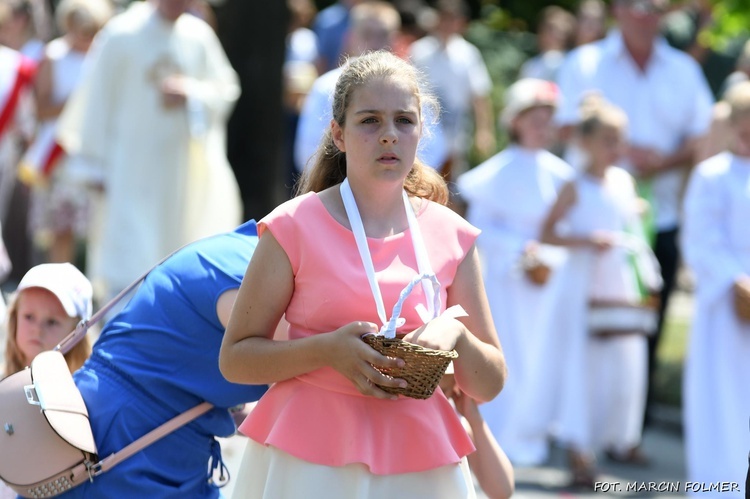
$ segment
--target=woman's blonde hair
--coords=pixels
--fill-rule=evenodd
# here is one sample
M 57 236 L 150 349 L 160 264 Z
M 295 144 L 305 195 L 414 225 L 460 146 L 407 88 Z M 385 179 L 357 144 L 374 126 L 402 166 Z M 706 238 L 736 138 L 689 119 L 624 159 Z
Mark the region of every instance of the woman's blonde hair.
M 350 104 L 354 91 L 377 79 L 392 79 L 411 85 L 417 98 L 422 122 L 425 115 L 438 117 L 439 107 L 435 98 L 424 90 L 421 75 L 416 68 L 404 60 L 387 51 L 379 50 L 349 59 L 343 66 L 334 91 L 332 106 L 332 118 L 344 129 L 346 113 Z M 297 196 L 309 192 L 318 192 L 341 183 L 346 176 L 346 156 L 334 145 L 330 125 L 326 130 L 315 155 L 313 164 L 305 170 L 297 185 Z M 437 171 L 425 165 L 417 158 L 405 180 L 404 187 L 410 195 L 428 199 L 444 205 L 448 203 L 448 189 L 444 179 Z M 431 108 L 431 112 L 424 111 Z
M 8 376 L 22 370 L 29 365 L 29 361 L 26 360 L 18 345 L 16 338 L 18 319 L 18 309 L 19 301 L 23 292 L 22 291 L 13 296 L 8 307 L 7 318 L 7 336 L 5 352 L 5 371 L 4 376 Z M 64 356 L 71 372 L 73 372 L 82 366 L 91 353 L 91 344 L 87 335 L 81 340 Z M 76 319 L 80 321 L 81 317 Z

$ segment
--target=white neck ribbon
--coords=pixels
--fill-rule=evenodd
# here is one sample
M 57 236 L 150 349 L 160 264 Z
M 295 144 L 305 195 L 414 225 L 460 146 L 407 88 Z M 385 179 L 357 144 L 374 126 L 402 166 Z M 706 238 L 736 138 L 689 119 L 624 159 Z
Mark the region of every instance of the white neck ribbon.
M 383 325 L 378 333 L 390 338 L 395 337 L 396 329 L 404 324 L 405 320 L 400 318 L 401 309 L 406 298 L 417 283 L 421 282 L 426 300 L 427 307 L 421 304 L 416 308 L 424 324 L 436 317 L 440 309 L 440 284 L 432 270 L 418 223 L 413 209 L 409 201 L 406 191 L 402 191 L 402 196 L 406 213 L 419 272 L 405 288 L 401 293 L 392 313 L 391 318 L 387 319 L 382 296 L 377 281 L 364 227 L 348 179 L 345 179 L 340 186 L 340 191 L 344 205 L 357 245 L 376 305 L 379 317 Z

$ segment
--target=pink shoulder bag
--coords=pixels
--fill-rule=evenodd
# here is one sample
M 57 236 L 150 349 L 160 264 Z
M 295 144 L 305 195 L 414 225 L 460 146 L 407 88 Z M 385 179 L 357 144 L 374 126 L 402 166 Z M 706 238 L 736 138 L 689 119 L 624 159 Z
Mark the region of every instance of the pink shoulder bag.
M 95 314 L 89 321 L 83 321 L 51 351 L 41 353 L 33 360 L 30 367 L 0 380 L 0 478 L 20 496 L 28 498 L 44 498 L 53 497 L 96 477 L 151 444 L 210 410 L 214 406 L 204 402 L 178 415 L 120 450 L 102 459 L 98 455 L 85 404 L 66 363 L 64 354 L 83 338 L 91 326 L 97 322 L 119 301 L 130 292 L 149 274 L 149 270 Z M 170 255 L 153 268 L 164 262 Z

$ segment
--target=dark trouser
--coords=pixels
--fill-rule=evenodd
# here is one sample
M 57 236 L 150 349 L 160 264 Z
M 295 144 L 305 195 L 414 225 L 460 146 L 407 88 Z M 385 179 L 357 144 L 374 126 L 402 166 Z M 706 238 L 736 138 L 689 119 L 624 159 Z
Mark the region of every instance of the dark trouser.
M 29 228 L 30 192 L 29 187 L 17 180 L 12 193 L 7 215 L 2 225 L 2 235 L 12 266 L 11 273 L 8 280 L 16 285 L 32 266 L 32 254 L 33 250 L 32 239 Z
M 680 257 L 678 243 L 679 230 L 675 229 L 657 232 L 654 245 L 654 253 L 661 267 L 661 273 L 663 281 L 663 286 L 660 296 L 660 304 L 657 328 L 654 335 L 649 338 L 648 351 L 648 367 L 649 371 L 648 380 L 647 412 L 653 401 L 653 379 L 656 368 L 656 352 L 662 332 L 669 300 L 675 284 Z

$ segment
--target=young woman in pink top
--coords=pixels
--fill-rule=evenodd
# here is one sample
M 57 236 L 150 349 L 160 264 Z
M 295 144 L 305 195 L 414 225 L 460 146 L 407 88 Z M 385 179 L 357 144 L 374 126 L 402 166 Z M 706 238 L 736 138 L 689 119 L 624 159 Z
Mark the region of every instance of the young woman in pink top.
M 415 157 L 423 125 L 422 109 L 434 101 L 422 92 L 417 72 L 408 62 L 381 50 L 350 60 L 342 71 L 333 98 L 333 119 L 317 153 L 315 165 L 301 178 L 300 195 L 278 207 L 259 223 L 260 241 L 238 295 L 221 349 L 220 367 L 227 380 L 244 383 L 275 383 L 239 428 L 249 437 L 234 497 L 271 498 L 325 497 L 330 498 L 475 498 L 466 456 L 475 450 L 452 406 L 440 389 L 426 401 L 391 395 L 376 386 L 404 386 L 405 380 L 385 377 L 374 366 L 392 367 L 404 364 L 402 360 L 383 356 L 360 339 L 363 334 L 375 333 L 389 321 L 385 311 L 395 305 L 402 290 L 419 274 L 434 274 L 440 286 L 416 285 L 404 302 L 395 334 L 430 348 L 459 352 L 453 366 L 457 385 L 465 394 L 481 402 L 497 396 L 505 380 L 505 362 L 488 307 L 474 243 L 479 231 L 445 206 L 449 193 L 442 178 Z M 289 324 L 288 340 L 275 340 L 272 333 L 283 316 Z M 445 309 L 460 304 L 468 314 L 459 319 Z

